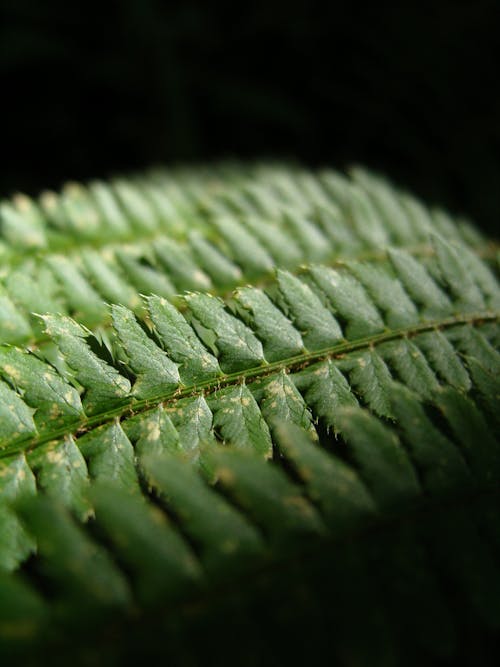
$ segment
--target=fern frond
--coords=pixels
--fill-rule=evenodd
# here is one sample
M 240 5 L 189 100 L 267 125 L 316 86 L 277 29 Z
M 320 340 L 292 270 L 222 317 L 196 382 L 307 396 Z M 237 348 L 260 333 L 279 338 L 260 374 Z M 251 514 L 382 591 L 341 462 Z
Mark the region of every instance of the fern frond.
M 489 255 L 495 251 L 467 224 L 454 225 L 442 211 L 429 211 L 409 196 L 360 170 L 354 171 L 354 183 L 328 171 L 320 172 L 316 178 L 301 170 L 235 166 L 227 183 L 223 167 L 210 173 L 158 172 L 145 179 L 83 185 L 69 184 L 61 194 L 45 193 L 36 201 L 22 195 L 0 205 L 0 251 L 2 259 L 0 302 L 0 341 L 16 344 L 37 344 L 43 336 L 32 312 L 58 312 L 74 316 L 82 324 L 94 329 L 110 323 L 106 302 L 119 303 L 141 313 L 139 294 L 154 294 L 171 299 L 184 290 L 206 290 L 223 296 L 245 282 L 267 279 L 276 266 L 293 270 L 304 262 L 334 261 L 357 257 L 385 259 L 384 246 L 400 246 L 419 256 L 434 252 L 428 242 L 429 230 L 437 230 L 456 242 L 479 272 L 482 266 L 464 246 L 472 239 L 475 252 Z
M 319 657 L 332 628 L 336 629 L 331 655 L 342 665 L 449 659 L 462 650 L 461 627 L 476 627 L 467 649 L 491 640 L 500 623 L 497 510 L 500 455 L 498 444 L 498 326 L 500 290 L 494 269 L 483 256 L 492 250 L 470 227 L 431 210 L 362 170 L 354 170 L 351 181 L 328 170 L 314 176 L 300 169 L 243 165 L 211 171 L 153 172 L 146 178 L 69 187 L 59 195 L 43 195 L 37 203 L 23 198 L 2 205 L 3 283 L 0 306 L 0 638 L 6 650 L 30 657 L 38 650 L 59 651 L 63 663 L 76 642 L 90 662 L 98 655 L 118 664 L 127 658 L 162 654 L 154 634 L 163 633 L 174 664 L 195 664 L 201 654 L 188 638 L 197 632 L 213 647 L 212 629 L 231 613 L 234 645 L 253 634 L 263 638 L 248 664 L 265 664 L 266 647 L 286 651 L 276 635 L 302 624 L 313 635 Z M 354 640 L 353 625 L 363 634 L 366 650 Z M 415 624 L 425 625 L 415 648 Z M 97 648 L 83 647 L 89 635 Z

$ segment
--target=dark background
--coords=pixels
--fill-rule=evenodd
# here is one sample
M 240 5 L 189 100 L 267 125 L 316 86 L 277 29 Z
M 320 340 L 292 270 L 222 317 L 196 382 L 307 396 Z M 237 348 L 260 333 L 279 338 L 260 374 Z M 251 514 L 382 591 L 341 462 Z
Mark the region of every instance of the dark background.
M 312 165 L 344 166 L 360 162 L 377 169 L 431 201 L 469 215 L 493 234 L 500 209 L 500 3 L 492 0 L 452 1 L 388 4 L 331 3 L 260 1 L 222 5 L 211 2 L 162 3 L 158 0 L 87 1 L 83 4 L 66 0 L 0 0 L 0 56 L 2 125 L 0 195 L 20 189 L 33 193 L 45 187 L 58 187 L 64 181 L 141 169 L 158 162 L 203 161 L 224 157 L 291 157 Z

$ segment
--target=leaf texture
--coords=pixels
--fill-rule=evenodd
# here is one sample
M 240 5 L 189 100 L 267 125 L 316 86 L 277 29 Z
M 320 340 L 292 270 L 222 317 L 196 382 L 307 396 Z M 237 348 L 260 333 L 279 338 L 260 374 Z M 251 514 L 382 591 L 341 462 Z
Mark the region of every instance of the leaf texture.
M 248 665 L 263 664 L 288 641 L 306 627 L 318 656 L 327 648 L 338 665 L 421 664 L 427 660 L 446 661 L 489 641 L 500 628 L 499 427 L 498 282 L 490 247 L 480 235 L 364 170 L 354 169 L 348 179 L 327 169 L 314 174 L 290 165 L 233 165 L 151 172 L 144 177 L 66 186 L 61 193 L 45 193 L 37 201 L 20 196 L 0 205 L 0 653 L 26 655 L 45 650 L 70 655 L 72 647 L 96 638 L 84 661 L 158 658 L 165 650 L 173 664 L 199 664 L 200 650 L 189 638 L 196 634 L 207 652 L 216 651 L 217 625 L 231 617 L 228 645 L 245 646 L 253 638 Z M 467 640 L 463 627 L 475 628 Z

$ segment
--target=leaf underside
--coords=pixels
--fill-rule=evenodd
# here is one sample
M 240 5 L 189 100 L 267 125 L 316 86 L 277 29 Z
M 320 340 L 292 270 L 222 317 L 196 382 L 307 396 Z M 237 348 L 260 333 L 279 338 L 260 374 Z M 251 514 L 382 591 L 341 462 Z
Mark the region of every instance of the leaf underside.
M 498 321 L 500 297 L 494 248 L 468 223 L 431 209 L 364 170 L 354 169 L 349 177 L 327 170 L 312 173 L 289 165 L 226 165 L 155 172 L 134 179 L 71 185 L 33 201 L 22 194 L 0 204 L 0 652 L 34 665 L 45 650 L 53 661 L 115 664 L 159 656 L 180 665 L 234 663 L 235 650 L 247 665 L 273 664 L 287 656 L 312 661 L 327 651 L 335 665 L 419 664 L 488 655 L 500 626 L 499 431 L 500 362 Z

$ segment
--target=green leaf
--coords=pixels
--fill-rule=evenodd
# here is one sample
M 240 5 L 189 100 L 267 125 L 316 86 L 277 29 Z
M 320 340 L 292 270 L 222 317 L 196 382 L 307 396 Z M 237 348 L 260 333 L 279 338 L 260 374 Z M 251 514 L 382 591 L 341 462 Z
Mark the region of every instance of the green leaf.
M 451 388 L 441 388 L 436 394 L 435 403 L 446 419 L 458 443 L 462 446 L 464 456 L 475 475 L 479 478 L 480 482 L 494 485 L 500 478 L 500 450 L 484 416 L 472 400 L 455 389 Z
M 217 353 L 222 370 L 226 373 L 232 373 L 260 365 L 264 362 L 264 355 L 262 345 L 253 332 L 239 320 L 231 315 L 226 311 L 222 300 L 208 294 L 196 293 L 189 293 L 184 297 L 191 313 L 194 326 L 198 323 L 212 335 L 208 336 L 201 331 L 199 332 L 202 339 L 210 346 L 210 341 L 216 340 Z
M 364 287 L 377 307 L 382 311 L 387 327 L 391 329 L 401 329 L 415 324 L 418 320 L 418 311 L 399 281 L 392 277 L 384 267 L 363 263 L 349 263 L 348 267 Z
M 258 387 L 261 395 L 259 402 L 262 415 L 268 424 L 271 425 L 277 422 L 286 422 L 297 425 L 309 433 L 310 437 L 316 439 L 317 435 L 312 422 L 312 415 L 303 398 L 288 375 L 284 370 L 270 379 L 264 380 L 262 388 Z
M 139 298 L 132 286 L 126 282 L 120 274 L 117 266 L 115 266 L 110 262 L 106 262 L 98 252 L 89 250 L 84 250 L 81 254 L 83 260 L 83 264 L 92 284 L 96 287 L 97 291 L 106 299 L 111 302 L 123 304 L 131 308 L 137 307 L 140 302 Z
M 355 231 L 346 222 L 340 211 L 329 206 L 328 208 L 320 206 L 315 209 L 315 218 L 323 231 L 330 241 L 337 255 L 343 252 L 348 254 L 353 253 L 359 250 L 362 244 L 359 238 L 357 238 Z
M 480 330 L 466 326 L 457 326 L 448 332 L 448 337 L 455 346 L 467 357 L 476 359 L 486 370 L 494 375 L 500 373 L 500 352 L 494 348 Z
M 119 423 L 115 422 L 110 425 L 105 425 L 91 431 L 79 439 L 78 444 L 81 451 L 87 461 L 89 471 L 92 478 L 102 482 L 110 481 L 131 493 L 139 492 L 139 488 L 133 447 Z
M 4 343 L 17 344 L 27 341 L 31 336 L 31 329 L 29 323 L 26 318 L 16 307 L 0 284 L 0 342 Z
M 385 362 L 375 349 L 364 352 L 354 353 L 336 361 L 336 366 L 343 372 L 348 372 L 351 386 L 375 414 L 389 418 L 393 417 L 390 405 L 390 392 L 392 381 L 392 376 Z
M 17 500 L 36 495 L 36 485 L 34 476 L 23 453 L 0 460 L 0 571 L 11 571 L 17 568 L 31 553 L 35 551 L 36 545 L 31 535 L 29 535 L 10 506 Z
M 498 410 L 498 406 L 500 398 L 500 380 L 498 374 L 494 374 L 490 368 L 486 367 L 474 357 L 465 357 L 473 382 L 479 393 L 481 401 L 482 401 L 498 426 L 500 423 L 500 416 Z
M 324 267 L 313 267 L 308 268 L 314 284 L 321 293 L 325 294 L 335 310 L 347 323 L 346 330 L 346 339 L 351 340 L 365 337 L 379 333 L 384 330 L 384 324 L 377 309 L 360 283 L 352 276 L 347 273 Z
M 111 310 L 113 325 L 122 346 L 128 358 L 128 364 L 135 374 L 136 378 L 132 391 L 133 395 L 139 398 L 153 398 L 169 392 L 179 384 L 180 380 L 178 369 L 176 364 L 172 362 L 164 351 L 160 349 L 138 324 L 133 313 L 123 306 L 113 305 Z
M 408 340 L 401 340 L 403 341 L 385 343 L 379 347 L 379 352 L 389 366 L 397 375 L 404 384 L 424 398 L 430 398 L 435 390 L 440 386 L 435 375 L 421 350 L 412 342 Z M 438 360 L 440 368 L 444 368 L 449 372 L 449 364 L 442 360 Z
M 245 216 L 245 225 L 260 243 L 269 253 L 277 264 L 281 266 L 293 266 L 299 264 L 302 258 L 302 253 L 295 239 L 288 234 L 271 220 L 263 221 L 254 216 Z M 267 259 L 264 265 L 267 271 Z
M 446 383 L 463 391 L 467 392 L 471 386 L 471 382 L 467 372 L 462 363 L 459 356 L 453 346 L 442 332 L 438 331 L 421 334 L 414 339 L 417 346 L 423 353 L 428 362 L 440 378 Z
M 127 565 L 133 573 L 137 586 L 139 599 L 145 604 L 160 603 L 168 596 L 177 596 L 201 577 L 201 570 L 191 550 L 172 524 L 168 521 L 163 513 L 134 496 L 131 496 L 120 487 L 114 487 L 110 483 L 94 486 L 91 496 L 96 512 L 97 527 L 104 531 L 116 548 L 118 555 Z
M 259 273 L 272 271 L 274 263 L 271 257 L 261 243 L 250 233 L 236 219 L 220 216 L 213 218 L 213 224 L 221 236 L 228 245 L 236 263 L 247 273 L 251 275 Z
M 473 253 L 464 243 L 457 243 L 457 252 L 469 275 L 483 295 L 489 308 L 498 310 L 500 303 L 500 289 L 496 278 L 488 265 Z
M 401 249 L 392 248 L 388 250 L 388 256 L 397 275 L 400 279 L 406 291 L 418 306 L 421 307 L 426 318 L 430 319 L 452 313 L 452 305 L 450 300 L 431 277 L 425 267 L 407 252 Z
M 80 605 L 119 607 L 127 605 L 130 599 L 130 593 L 126 581 L 106 551 L 89 538 L 62 507 L 46 497 L 39 496 L 31 499 L 24 499 L 18 506 L 18 512 L 37 540 L 38 549 L 44 574 L 60 588 L 65 596 L 78 600 Z
M 396 434 L 374 417 L 358 407 L 345 407 L 339 411 L 338 420 L 340 430 L 354 459 L 359 466 L 361 475 L 380 509 L 399 508 L 412 502 L 420 494 L 420 487 L 416 473 L 409 459 Z
M 206 350 L 182 315 L 167 300 L 153 296 L 147 299 L 149 313 L 159 338 L 171 358 L 178 364 L 180 376 L 184 384 L 195 384 L 212 378 L 221 373 L 217 359 Z
M 141 257 L 136 257 L 136 253 L 117 250 L 116 255 L 117 260 L 129 280 L 141 294 L 155 294 L 161 297 L 170 297 L 176 293 L 176 289 L 169 278 L 161 271 L 143 262 Z
M 303 480 L 312 501 L 318 505 L 327 524 L 334 534 L 347 530 L 352 530 L 364 524 L 377 511 L 371 496 L 355 469 L 332 454 L 326 452 L 306 436 L 302 430 L 288 422 L 278 422 L 273 433 L 277 440 L 279 450 L 293 466 L 298 476 Z
M 110 190 L 105 183 L 98 181 L 94 181 L 88 185 L 89 195 L 93 200 L 101 218 L 105 221 L 106 227 L 114 233 L 120 236 L 129 233 L 129 226 L 125 217 L 116 200 L 113 196 Z
M 310 408 L 314 417 L 323 419 L 327 427 L 332 427 L 337 433 L 337 418 L 341 407 L 357 405 L 357 400 L 352 392 L 345 378 L 332 361 L 328 361 L 313 365 L 301 372 L 293 375 L 292 379 L 303 395 L 306 403 Z
M 83 414 L 82 406 L 78 392 L 70 385 L 49 365 L 41 361 L 31 354 L 23 352 L 15 348 L 0 347 L 0 374 L 16 388 L 20 390 L 27 405 L 35 408 L 34 421 L 38 428 L 59 425 L 74 420 Z M 3 396 L 9 400 L 8 405 L 12 405 L 14 413 L 17 401 L 13 400 L 12 393 Z M 25 416 L 30 411 L 24 410 Z
M 179 445 L 182 450 L 186 452 L 198 455 L 200 445 L 204 443 L 209 442 L 213 439 L 213 434 L 212 430 L 213 418 L 212 412 L 202 394 L 196 397 L 179 401 L 174 407 L 170 407 L 165 410 L 171 419 L 177 430 L 179 439 Z
M 448 493 L 450 489 L 462 489 L 467 488 L 471 481 L 468 469 L 459 449 L 444 436 L 429 419 L 417 397 L 404 387 L 399 386 L 393 391 L 392 402 L 394 412 L 404 434 L 405 441 L 420 473 L 420 477 L 424 486 L 431 493 Z
M 158 223 L 158 219 L 153 208 L 137 187 L 121 179 L 114 181 L 112 185 L 115 195 L 127 213 L 127 218 L 131 223 L 134 226 L 150 233 L 156 230 Z
M 300 354 L 304 347 L 300 333 L 295 329 L 291 323 L 272 302 L 265 293 L 258 289 L 250 287 L 243 287 L 236 290 L 233 298 L 236 312 L 246 324 L 252 328 L 262 342 L 266 360 L 271 362 Z
M 377 247 L 387 245 L 389 238 L 387 231 L 382 224 L 374 207 L 365 193 L 357 186 L 349 185 L 347 189 L 347 206 L 349 215 L 354 225 L 359 236 L 368 244 Z
M 433 235 L 432 239 L 442 280 L 449 290 L 451 294 L 458 302 L 457 307 L 463 310 L 475 310 L 484 308 L 484 301 L 481 293 L 479 289 L 476 285 L 467 265 L 461 258 L 459 253 L 453 246 L 437 235 Z
M 394 196 L 386 182 L 381 178 L 369 173 L 365 170 L 358 167 L 350 170 L 350 172 L 354 179 L 367 193 L 378 215 L 394 240 L 400 244 L 410 243 L 415 240 L 415 230 L 400 201 Z
M 237 511 L 220 496 L 206 485 L 195 469 L 190 466 L 186 466 L 182 459 L 170 456 L 159 458 L 143 458 L 142 463 L 148 483 L 160 493 L 163 500 L 175 514 L 186 532 L 199 547 L 202 562 L 208 571 L 221 575 L 223 571 L 232 568 L 239 569 L 252 558 L 259 557 L 264 549 L 260 536 L 253 526 Z
M 15 246 L 29 249 L 36 248 L 42 248 L 46 246 L 47 242 L 40 213 L 30 198 L 22 194 L 17 194 L 12 204 L 3 201 L 0 206 L 1 235 L 11 244 Z
M 215 285 L 221 286 L 232 285 L 242 279 L 242 272 L 240 268 L 229 259 L 213 245 L 206 240 L 200 233 L 194 231 L 189 234 L 189 242 L 194 255 L 201 267 L 212 279 Z M 159 290 L 154 290 L 156 294 Z
M 10 443 L 36 433 L 36 428 L 33 418 L 34 409 L 28 407 L 19 395 L 15 392 L 4 382 L 0 380 L 0 449 Z
M 94 239 L 99 237 L 102 232 L 100 228 L 100 219 L 94 203 L 88 196 L 84 188 L 79 183 L 68 183 L 63 188 L 63 190 L 59 197 L 59 205 L 62 215 L 67 222 L 70 228 L 79 236 L 86 239 Z
M 82 274 L 77 266 L 76 266 L 67 258 L 60 255 L 54 255 L 46 259 L 47 263 L 57 279 L 66 299 L 68 304 L 76 317 L 79 318 L 81 323 L 90 326 L 92 326 L 104 320 L 107 314 L 105 304 L 99 295 Z
M 277 284 L 279 304 L 301 334 L 304 345 L 308 350 L 319 350 L 331 346 L 342 339 L 342 333 L 336 320 L 313 292 L 308 285 L 286 271 L 278 270 L 277 275 Z
M 47 334 L 57 343 L 68 364 L 73 370 L 77 379 L 86 389 L 83 402 L 86 414 L 92 414 L 99 410 L 109 409 L 120 403 L 130 393 L 130 384 L 128 380 L 92 352 L 86 341 L 87 332 L 75 322 L 66 317 L 60 317 L 52 315 L 41 316 L 45 324 Z
M 326 529 L 316 510 L 305 498 L 299 487 L 290 482 L 279 469 L 268 464 L 263 460 L 241 450 L 227 449 L 218 449 L 205 454 L 209 467 L 213 469 L 217 482 L 250 516 L 265 533 L 268 540 L 279 548 L 285 548 L 297 540 L 323 535 Z
M 214 414 L 213 427 L 223 441 L 243 449 L 249 449 L 270 458 L 272 451 L 272 444 L 268 427 L 261 414 L 258 406 L 250 390 L 244 385 L 240 385 L 234 388 L 229 387 L 216 392 L 213 398 L 209 401 L 209 405 Z
M 302 249 L 307 260 L 316 261 L 323 259 L 328 255 L 328 245 L 325 237 L 321 231 L 316 226 L 301 215 L 295 213 L 294 209 L 289 209 L 285 214 L 284 218 L 286 226 L 289 227 L 293 237 L 297 240 L 299 245 Z
M 64 311 L 64 306 L 54 295 L 56 288 L 52 274 L 47 270 L 39 270 L 37 279 L 29 274 L 29 267 L 25 264 L 20 270 L 10 272 L 7 277 L 5 283 L 6 288 L 12 300 L 25 311 L 30 313 L 37 312 L 60 312 Z
M 164 452 L 174 452 L 180 450 L 179 433 L 161 404 L 159 407 L 145 415 L 140 415 L 138 420 L 138 428 L 135 432 L 135 451 L 139 456 L 152 455 L 158 455 Z M 132 439 L 133 437 L 127 429 L 127 436 Z
M 72 437 L 67 435 L 63 440 L 52 442 L 45 446 L 36 449 L 28 454 L 28 462 L 36 477 L 39 488 L 52 497 L 70 509 L 78 516 L 84 520 L 91 514 L 92 510 L 87 498 L 88 485 L 89 481 L 86 462 Z
M 195 665 L 214 655 L 242 655 L 250 667 L 278 656 L 344 665 L 448 664 L 469 656 L 483 663 L 500 623 L 500 576 L 495 558 L 500 552 L 498 513 L 500 368 L 496 247 L 466 222 L 426 206 L 383 179 L 358 169 L 344 176 L 325 168 L 314 173 L 298 165 L 228 163 L 155 170 L 108 183 L 71 184 L 33 200 L 16 197 L 0 204 L 0 652 L 28 666 L 57 655 L 59 663 L 148 661 Z M 230 619 L 221 654 L 220 629 Z
M 199 267 L 191 256 L 187 249 L 176 242 L 170 239 L 163 238 L 155 243 L 154 248 L 159 261 L 164 265 L 171 274 L 174 282 L 180 289 L 209 289 L 211 286 L 211 281 L 207 274 Z

